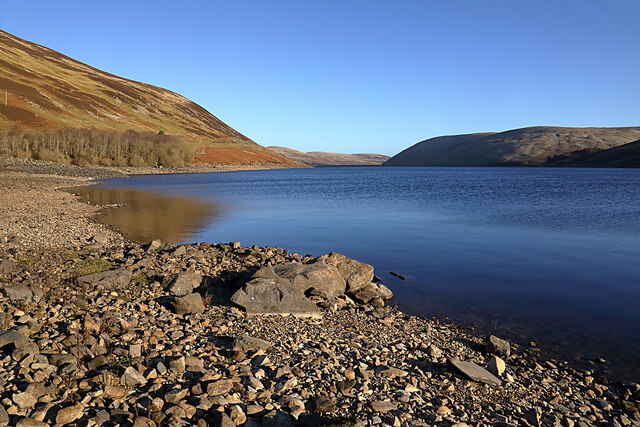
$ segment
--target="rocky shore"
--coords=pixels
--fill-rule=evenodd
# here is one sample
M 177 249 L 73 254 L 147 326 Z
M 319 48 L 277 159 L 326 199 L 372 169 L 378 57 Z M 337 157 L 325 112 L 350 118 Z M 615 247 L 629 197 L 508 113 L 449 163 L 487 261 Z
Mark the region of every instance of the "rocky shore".
M 314 258 L 271 247 L 244 247 L 239 243 L 174 245 L 156 241 L 141 246 L 90 220 L 96 209 L 55 188 L 88 183 L 92 172 L 64 177 L 4 169 L 0 177 L 0 426 L 81 425 L 216 425 L 373 425 L 386 426 L 421 425 L 640 426 L 640 385 L 612 383 L 590 371 L 572 369 L 565 361 L 542 360 L 535 348 L 518 347 L 496 337 L 479 337 L 453 325 L 404 314 L 390 305 L 393 292 L 377 281 L 373 267 L 334 253 Z

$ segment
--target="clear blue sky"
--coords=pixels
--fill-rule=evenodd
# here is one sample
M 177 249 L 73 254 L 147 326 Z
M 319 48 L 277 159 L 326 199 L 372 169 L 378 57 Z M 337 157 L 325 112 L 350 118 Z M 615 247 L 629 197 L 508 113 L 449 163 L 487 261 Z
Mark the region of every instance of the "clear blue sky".
M 197 102 L 236 129 L 263 145 L 281 145 L 306 151 L 371 152 L 393 154 L 421 140 L 437 135 L 500 130 L 535 125 L 586 126 L 640 126 L 640 0 L 579 0 L 571 1 L 477 0 L 399 1 L 354 0 L 224 1 L 49 1 L 1 0 L 0 28 L 20 37 L 41 44 L 96 67 L 118 75 L 168 88 Z

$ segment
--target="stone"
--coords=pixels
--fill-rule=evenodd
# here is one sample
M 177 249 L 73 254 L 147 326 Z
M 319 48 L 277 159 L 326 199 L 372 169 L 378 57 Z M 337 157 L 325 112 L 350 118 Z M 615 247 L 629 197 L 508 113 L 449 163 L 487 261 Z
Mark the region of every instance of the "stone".
M 408 372 L 405 371 L 397 368 L 385 366 L 386 365 L 381 365 L 377 367 L 376 366 L 375 372 L 383 376 L 391 378 L 402 377 L 408 376 Z
M 7 259 L 3 259 L 0 263 L 0 274 L 8 274 L 14 272 L 17 268 L 17 267 L 16 263 L 12 260 Z
M 125 385 L 131 387 L 146 384 L 147 380 L 144 376 L 139 373 L 136 369 L 130 366 L 125 371 L 121 378 L 121 382 Z
M 127 393 L 127 389 L 123 387 L 109 384 L 104 385 L 104 391 L 103 396 L 107 398 L 114 399 L 119 399 L 125 397 Z
M 395 403 L 381 400 L 377 400 L 377 401 L 370 402 L 370 406 L 373 411 L 376 412 L 385 413 L 391 411 L 397 410 L 397 406 Z
M 333 413 L 337 411 L 337 406 L 333 400 L 325 396 L 319 396 L 311 399 L 311 407 L 314 411 L 318 412 Z
M 273 345 L 267 341 L 260 339 L 244 335 L 239 337 L 234 338 L 231 347 L 232 350 L 245 352 L 245 353 L 253 351 L 262 350 L 266 350 Z
M 496 356 L 493 356 L 489 361 L 487 365 L 487 370 L 497 377 L 501 377 L 505 371 L 506 367 L 504 360 Z
M 334 298 L 344 294 L 346 287 L 346 283 L 335 266 L 323 263 L 303 264 L 292 262 L 275 264 L 270 267 L 261 267 L 251 278 L 259 278 L 280 279 L 280 282 L 291 287 L 302 294 L 306 294 L 310 292 L 325 298 Z
M 0 332 L 0 350 L 12 344 L 14 350 L 21 347 L 28 345 L 30 341 L 26 337 L 19 333 L 13 330 L 5 330 Z
M 472 362 L 467 362 L 456 359 L 449 359 L 449 363 L 462 373 L 472 380 L 483 383 L 496 386 L 501 385 L 501 380 L 495 376 L 485 369 Z
M 137 416 L 133 424 L 133 427 L 155 427 L 156 423 L 152 420 L 149 418 L 141 416 Z
M 186 369 L 186 360 L 184 356 L 182 356 L 177 358 L 170 361 L 169 364 L 169 369 L 173 372 L 177 374 L 183 373 Z
M 429 344 L 429 345 L 427 348 L 427 354 L 432 357 L 438 358 L 442 356 L 442 352 L 438 347 L 433 344 Z
M 317 257 L 315 262 L 320 262 L 335 266 L 338 270 L 340 274 L 346 281 L 346 292 L 353 294 L 373 281 L 374 275 L 374 270 L 373 266 L 363 263 L 334 252 Z
M 47 427 L 50 425 L 46 423 L 41 421 L 30 418 L 24 417 L 26 418 L 22 418 L 16 423 L 16 427 Z
M 164 289 L 174 295 L 179 296 L 185 296 L 190 294 L 201 285 L 203 279 L 203 275 L 192 272 L 183 272 L 165 277 L 162 283 Z
M 217 396 L 226 394 L 232 390 L 233 386 L 233 382 L 229 380 L 220 380 L 207 384 L 207 394 L 210 396 Z
M 359 301 L 365 304 L 377 299 L 381 299 L 383 301 L 387 301 L 393 298 L 393 293 L 386 286 L 382 284 L 370 283 L 355 293 L 351 294 Z
M 0 426 L 4 426 L 8 425 L 9 421 L 9 417 L 3 405 L 1 403 L 0 405 Z
M 248 314 L 293 314 L 298 316 L 311 317 L 319 317 L 320 312 L 317 306 L 311 301 L 294 289 L 280 282 L 276 279 L 262 278 L 255 278 L 248 282 L 231 297 L 231 301 L 245 309 Z
M 172 306 L 176 314 L 180 315 L 200 313 L 204 313 L 205 309 L 203 300 L 199 293 L 192 293 L 182 297 L 176 297 L 172 304 Z
M 129 355 L 134 358 L 137 358 L 142 356 L 142 345 L 140 344 L 133 344 L 129 345 Z
M 94 288 L 99 286 L 107 290 L 127 288 L 132 278 L 132 273 L 128 270 L 124 268 L 105 271 L 78 277 L 78 284 L 94 287 Z
M 15 393 L 12 397 L 12 399 L 20 409 L 25 409 L 32 408 L 38 401 L 39 396 L 37 396 L 34 394 L 26 391 L 21 393 Z
M 499 338 L 492 335 L 487 339 L 486 350 L 489 354 L 493 354 L 502 357 L 506 359 L 510 356 L 510 345 L 508 341 Z
M 22 301 L 32 299 L 37 299 L 39 298 L 34 298 L 34 294 L 32 286 L 20 285 L 11 285 L 2 289 L 3 294 L 12 302 Z
M 64 408 L 59 411 L 56 416 L 56 424 L 60 425 L 64 425 L 69 424 L 73 422 L 82 417 L 84 408 L 80 403 Z

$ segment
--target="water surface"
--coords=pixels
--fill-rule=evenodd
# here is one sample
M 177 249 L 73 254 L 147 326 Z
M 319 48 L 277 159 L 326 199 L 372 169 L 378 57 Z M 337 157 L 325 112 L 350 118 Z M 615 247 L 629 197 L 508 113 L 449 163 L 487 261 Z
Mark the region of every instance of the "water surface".
M 247 246 L 252 244 L 284 247 L 295 253 L 319 255 L 333 250 L 371 264 L 396 295 L 395 301 L 405 312 L 448 318 L 524 342 L 535 341 L 546 351 L 584 362 L 601 355 L 616 372 L 640 381 L 640 169 L 455 168 L 426 168 L 333 167 L 324 168 L 149 176 L 107 180 L 102 188 L 123 188 L 207 201 L 219 207 L 207 214 L 180 202 L 173 207 L 188 219 L 193 212 L 193 227 L 174 240 L 224 242 L 239 240 Z M 145 241 L 158 237 L 153 230 L 137 239 Z M 408 277 L 404 282 L 388 274 L 392 270 Z

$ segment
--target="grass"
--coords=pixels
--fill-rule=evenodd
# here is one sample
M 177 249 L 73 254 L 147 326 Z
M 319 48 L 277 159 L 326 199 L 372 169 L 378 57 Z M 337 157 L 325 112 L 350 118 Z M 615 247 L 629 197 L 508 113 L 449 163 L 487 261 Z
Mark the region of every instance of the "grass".
M 71 267 L 68 271 L 70 277 L 77 276 L 82 276 L 102 272 L 110 269 L 114 267 L 114 264 L 110 262 L 103 259 L 97 258 L 89 258 L 80 260 L 75 266 Z

